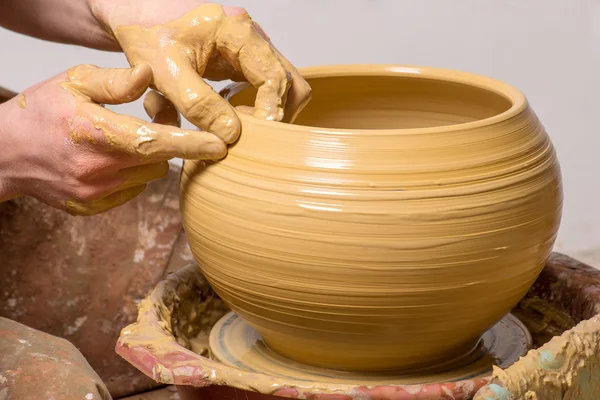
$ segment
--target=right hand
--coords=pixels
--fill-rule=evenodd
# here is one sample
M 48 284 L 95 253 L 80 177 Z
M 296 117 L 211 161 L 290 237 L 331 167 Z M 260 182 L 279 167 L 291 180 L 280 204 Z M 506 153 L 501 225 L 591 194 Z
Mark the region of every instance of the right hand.
M 103 69 L 88 65 L 81 65 L 35 86 L 0 106 L 0 200 L 23 195 L 33 196 L 50 205 L 77 215 L 89 215 L 102 212 L 125 203 L 143 191 L 147 182 L 163 177 L 169 169 L 167 160 L 173 158 L 217 160 L 225 156 L 227 151 L 226 144 L 216 136 L 208 132 L 179 129 L 179 113 L 169 101 L 156 92 L 148 92 L 144 105 L 153 123 L 115 113 L 104 108 L 101 104 L 119 104 L 134 101 L 142 96 L 150 84 L 153 70 L 145 63 L 130 69 Z
M 167 0 L 88 0 L 95 15 L 109 34 L 115 37 L 132 66 L 143 64 L 151 65 L 153 73 L 151 85 L 166 96 L 189 121 L 200 129 L 214 133 L 227 143 L 235 142 L 241 131 L 241 122 L 233 107 L 213 90 L 205 80 L 218 81 L 230 80 L 248 82 L 257 89 L 254 107 L 244 109 L 259 119 L 291 122 L 312 97 L 312 89 L 300 73 L 275 47 L 268 36 L 243 8 L 222 6 L 213 2 L 202 0 L 171 1 Z

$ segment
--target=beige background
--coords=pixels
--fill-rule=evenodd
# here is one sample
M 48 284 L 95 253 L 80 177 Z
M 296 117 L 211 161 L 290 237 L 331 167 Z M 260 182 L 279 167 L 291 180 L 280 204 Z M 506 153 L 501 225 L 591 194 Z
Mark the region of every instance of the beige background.
M 600 97 L 596 95 L 600 87 L 600 0 L 420 0 L 232 0 L 228 5 L 244 6 L 269 34 L 280 49 L 298 66 L 338 63 L 399 63 L 453 68 L 484 74 L 507 81 L 524 91 L 546 127 L 558 151 L 563 173 L 565 192 L 565 208 L 557 249 L 600 267 L 600 142 L 597 120 L 600 113 Z M 126 62 L 122 55 L 48 43 L 0 30 L 0 54 L 2 58 L 0 85 L 19 90 L 79 63 L 91 63 L 106 67 L 125 66 Z M 121 108 L 125 112 L 143 117 L 143 110 L 138 102 Z

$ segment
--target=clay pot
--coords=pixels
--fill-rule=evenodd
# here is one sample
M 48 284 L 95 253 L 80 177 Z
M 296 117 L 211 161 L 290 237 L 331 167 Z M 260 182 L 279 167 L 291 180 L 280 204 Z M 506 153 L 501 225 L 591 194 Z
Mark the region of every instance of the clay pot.
M 551 141 L 521 92 L 504 83 L 474 74 L 431 68 L 378 65 L 311 67 L 301 71 L 312 87 L 314 97 L 293 125 L 260 120 L 241 113 L 242 134 L 225 159 L 216 163 L 185 162 L 181 185 L 181 204 L 184 226 L 193 252 L 207 280 L 229 307 L 256 328 L 273 350 L 296 361 L 337 369 L 364 370 L 444 368 L 473 350 L 482 334 L 502 318 L 525 294 L 542 269 L 554 243 L 561 215 L 562 193 L 559 167 Z M 256 91 L 245 84 L 233 84 L 223 93 L 234 106 L 252 106 Z

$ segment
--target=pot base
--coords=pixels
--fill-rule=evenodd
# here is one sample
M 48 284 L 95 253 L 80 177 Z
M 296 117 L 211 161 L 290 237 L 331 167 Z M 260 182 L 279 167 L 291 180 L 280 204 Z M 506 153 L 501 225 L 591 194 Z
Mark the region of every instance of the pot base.
M 600 373 L 596 355 L 600 353 L 600 326 L 597 315 L 600 305 L 600 271 L 562 254 L 553 252 L 540 276 L 527 294 L 512 311 L 528 328 L 533 338 L 534 348 L 524 358 L 507 368 L 499 368 L 484 378 L 467 379 L 459 381 L 409 385 L 396 384 L 386 385 L 341 384 L 324 377 L 310 382 L 251 372 L 207 358 L 210 332 L 215 323 L 230 311 L 214 292 L 195 264 L 191 264 L 166 277 L 139 305 L 137 321 L 123 329 L 116 346 L 117 353 L 149 377 L 162 384 L 176 385 L 181 400 L 229 400 L 233 399 L 270 400 L 285 398 L 317 400 L 469 400 L 498 399 L 492 393 L 510 396 L 514 389 L 520 390 L 514 398 L 525 398 L 519 394 L 524 390 L 540 394 L 539 398 L 561 398 L 566 392 L 581 400 L 598 400 L 594 377 Z M 549 368 L 539 362 L 540 354 L 556 354 L 557 346 L 579 346 L 586 351 L 578 353 L 578 361 L 567 358 L 556 358 L 558 368 Z M 498 378 L 511 376 L 511 383 Z M 519 387 L 515 388 L 513 378 L 517 378 Z
M 325 380 L 342 384 L 378 385 L 401 384 L 421 384 L 457 381 L 465 379 L 483 378 L 490 375 L 493 365 L 505 368 L 514 363 L 531 348 L 532 340 L 528 330 L 519 319 L 510 314 L 485 333 L 475 348 L 457 359 L 424 369 L 407 372 L 355 372 L 326 369 L 300 363 L 277 354 L 266 345 L 257 331 L 234 313 L 230 312 L 220 319 L 211 330 L 209 339 L 210 357 L 221 363 L 250 372 L 266 374 L 296 381 L 316 381 Z

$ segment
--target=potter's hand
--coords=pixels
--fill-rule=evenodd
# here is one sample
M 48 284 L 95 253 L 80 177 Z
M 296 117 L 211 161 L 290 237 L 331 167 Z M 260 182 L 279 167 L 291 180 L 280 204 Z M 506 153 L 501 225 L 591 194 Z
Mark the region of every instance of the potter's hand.
M 116 38 L 132 66 L 147 62 L 153 69 L 152 86 L 165 95 L 188 120 L 203 130 L 214 133 L 228 143 L 235 141 L 240 131 L 240 122 L 232 107 L 223 99 L 202 79 L 247 81 L 258 89 L 255 105 L 254 116 L 267 119 L 290 121 L 309 100 L 311 93 L 310 87 L 297 71 L 274 47 L 267 36 L 243 9 L 195 0 L 176 2 L 157 0 L 142 2 L 130 0 L 90 0 L 96 16 Z
M 174 157 L 193 159 L 219 159 L 226 154 L 226 145 L 221 139 L 207 132 L 189 131 L 178 128 L 179 116 L 172 104 L 155 92 L 150 92 L 144 103 L 146 110 L 156 123 L 149 123 L 135 118 L 113 113 L 97 103 L 118 104 L 139 99 L 148 87 L 152 74 L 149 65 L 140 64 L 134 69 L 102 69 L 87 65 L 77 66 L 67 72 L 35 86 L 0 106 L 0 201 L 19 195 L 29 195 L 58 208 L 65 209 L 73 214 L 88 215 L 98 213 L 125 203 L 143 191 L 147 182 L 163 177 L 168 171 L 168 160 Z

